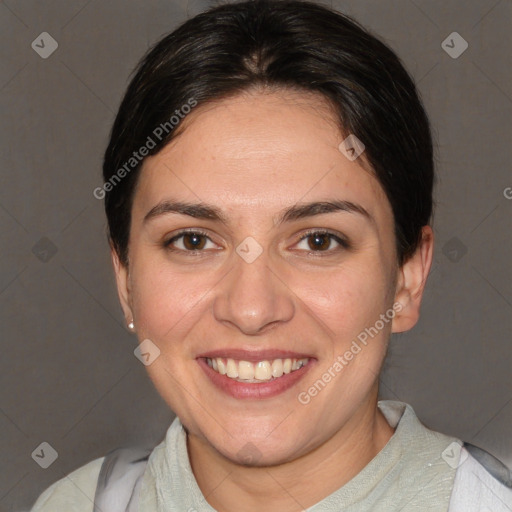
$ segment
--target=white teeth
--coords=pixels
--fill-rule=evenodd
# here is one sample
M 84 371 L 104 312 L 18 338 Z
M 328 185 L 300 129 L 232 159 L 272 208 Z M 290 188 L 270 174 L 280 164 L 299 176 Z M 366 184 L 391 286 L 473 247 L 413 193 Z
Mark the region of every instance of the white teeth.
M 281 359 L 277 359 L 273 361 L 272 366 L 272 376 L 275 378 L 281 377 L 283 374 L 283 362 Z
M 234 360 L 232 359 L 228 359 L 226 364 L 227 376 L 233 378 L 238 378 L 238 366 Z
M 216 358 L 212 359 L 206 358 L 207 365 L 218 373 L 242 382 L 260 382 L 278 378 L 293 371 L 299 370 L 309 362 L 309 358 L 297 359 L 288 358 L 284 359 L 276 359 L 271 362 L 266 360 L 255 363 L 243 360 L 239 361 L 229 358 L 228 359 Z
M 240 361 L 238 365 L 238 377 L 241 379 L 247 380 L 251 380 L 255 378 L 255 369 L 253 364 L 249 362 L 245 361 Z
M 216 360 L 218 368 L 218 372 L 222 375 L 227 375 L 225 374 L 227 373 L 226 366 L 223 360 L 219 358 L 214 359 Z
M 267 361 L 261 361 L 256 364 L 254 372 L 254 377 L 255 379 L 264 381 L 265 380 L 269 380 L 272 376 L 272 369 L 270 363 Z

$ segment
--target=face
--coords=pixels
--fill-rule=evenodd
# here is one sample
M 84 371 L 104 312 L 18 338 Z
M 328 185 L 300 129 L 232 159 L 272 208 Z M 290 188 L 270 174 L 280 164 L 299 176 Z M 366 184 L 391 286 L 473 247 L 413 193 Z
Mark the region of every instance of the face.
M 411 320 L 406 284 L 408 274 L 397 267 L 392 210 L 378 181 L 361 166 L 364 155 L 351 162 L 338 148 L 344 139 L 329 108 L 320 97 L 288 91 L 248 93 L 195 109 L 185 120 L 180 135 L 158 154 L 145 160 L 133 202 L 128 268 L 121 266 L 114 255 L 120 297 L 127 319 L 133 319 L 140 342 L 148 339 L 161 353 L 146 369 L 157 389 L 191 434 L 232 461 L 252 459 L 254 464 L 272 465 L 295 459 L 321 445 L 370 404 L 374 408 L 376 384 L 390 333 L 410 328 Z

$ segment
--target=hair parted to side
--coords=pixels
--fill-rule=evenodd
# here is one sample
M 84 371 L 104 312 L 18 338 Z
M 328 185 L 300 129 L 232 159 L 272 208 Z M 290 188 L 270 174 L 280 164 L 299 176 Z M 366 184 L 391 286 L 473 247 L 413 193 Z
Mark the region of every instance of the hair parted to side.
M 287 88 L 319 93 L 333 106 L 342 133 L 355 135 L 365 144 L 365 157 L 385 192 L 393 210 L 398 260 L 400 266 L 414 253 L 421 238 L 421 228 L 431 221 L 434 177 L 433 146 L 429 122 L 414 83 L 395 53 L 351 18 L 323 6 L 300 0 L 250 0 L 215 7 L 188 20 L 152 47 L 140 62 L 124 96 L 113 126 L 103 165 L 103 177 L 107 183 L 150 137 L 158 142 L 148 151 L 148 156 L 158 153 L 175 135 L 176 129 L 168 127 L 170 118 L 184 112 L 183 105 L 201 105 L 258 87 Z M 128 265 L 128 248 L 132 202 L 143 159 L 104 195 L 110 242 L 124 265 Z M 155 129 L 163 126 L 170 128 L 157 133 L 161 136 L 155 137 Z

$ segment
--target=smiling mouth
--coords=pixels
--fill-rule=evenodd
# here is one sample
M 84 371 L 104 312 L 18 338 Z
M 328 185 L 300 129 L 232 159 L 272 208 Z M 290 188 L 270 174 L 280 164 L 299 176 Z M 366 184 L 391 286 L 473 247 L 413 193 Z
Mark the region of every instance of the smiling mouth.
M 262 383 L 271 381 L 279 378 L 284 375 L 292 373 L 309 364 L 310 358 L 295 359 L 297 358 L 290 358 L 267 360 L 263 360 L 255 363 L 243 360 L 237 360 L 229 358 L 210 358 L 206 357 L 205 360 L 208 366 L 214 371 L 238 382 L 249 383 Z

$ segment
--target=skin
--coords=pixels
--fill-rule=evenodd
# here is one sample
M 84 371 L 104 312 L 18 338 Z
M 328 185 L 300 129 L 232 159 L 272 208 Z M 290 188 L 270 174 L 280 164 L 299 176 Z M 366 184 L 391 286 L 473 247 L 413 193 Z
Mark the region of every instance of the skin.
M 207 501 L 217 510 L 227 512 L 243 510 L 298 511 L 315 504 L 353 478 L 387 443 L 394 433 L 377 406 L 378 378 L 391 332 L 407 331 L 417 323 L 423 290 L 432 261 L 433 237 L 431 227 L 425 225 L 417 252 L 400 268 L 397 263 L 392 210 L 383 190 L 366 166 L 363 155 L 351 162 L 337 148 L 344 139 L 328 106 L 320 96 L 302 92 L 256 90 L 195 108 L 182 123 L 180 134 L 160 153 L 145 160 L 134 198 L 127 267 L 112 253 L 119 295 L 127 323 L 133 319 L 139 340 L 150 339 L 162 352 L 147 369 L 157 389 L 185 426 L 190 460 L 196 480 Z M 217 348 L 279 348 L 313 355 L 314 364 L 298 384 L 275 398 L 245 400 L 232 398 L 215 388 L 196 361 L 197 354 Z M 360 332 L 371 326 L 398 301 L 402 309 L 306 406 L 296 399 L 299 393 L 307 390 L 346 351 Z M 366 208 L 373 220 L 352 212 L 331 212 L 279 224 L 274 221 L 282 210 L 299 203 L 337 199 L 350 201 Z M 144 216 L 158 203 L 167 199 L 215 205 L 228 219 L 224 222 L 167 212 L 144 223 Z M 200 252 L 187 252 L 191 238 L 174 241 L 174 253 L 164 243 L 185 227 L 200 229 L 208 233 Z M 311 237 L 299 240 L 308 229 L 328 229 L 349 239 L 350 248 L 342 247 L 333 239 L 320 240 L 320 251 Z M 235 252 L 238 245 L 250 235 L 263 247 L 263 254 L 249 264 Z M 258 454 L 249 465 L 241 465 L 238 453 L 251 442 Z

